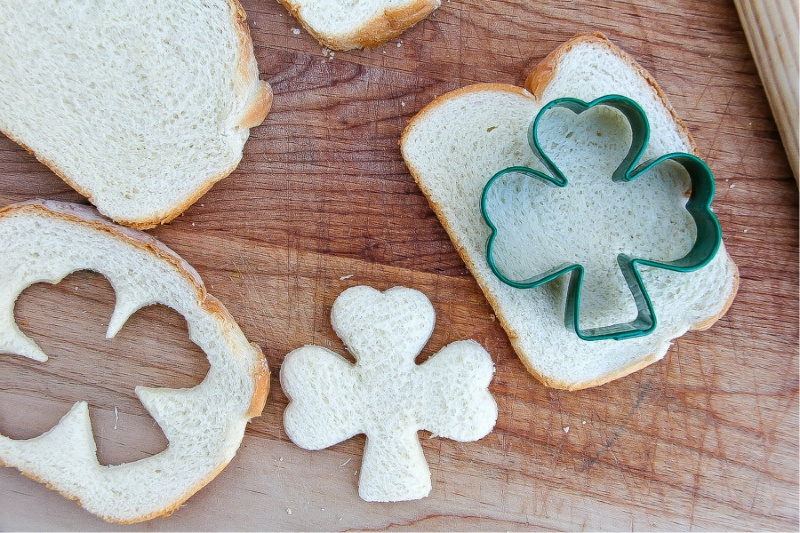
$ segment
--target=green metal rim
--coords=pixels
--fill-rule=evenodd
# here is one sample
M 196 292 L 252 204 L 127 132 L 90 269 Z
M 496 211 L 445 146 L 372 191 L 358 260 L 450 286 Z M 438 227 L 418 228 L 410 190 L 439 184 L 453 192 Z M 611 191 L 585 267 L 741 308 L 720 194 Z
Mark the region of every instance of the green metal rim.
M 481 197 L 480 206 L 482 216 L 491 231 L 486 246 L 486 259 L 493 273 L 505 284 L 517 289 L 533 289 L 564 275 L 570 275 L 565 312 L 565 324 L 582 339 L 588 341 L 615 339 L 620 340 L 644 336 L 653 332 L 658 324 L 652 302 L 637 266 L 642 265 L 678 272 L 690 272 L 700 269 L 711 261 L 720 247 L 722 238 L 720 225 L 711 208 L 715 190 L 713 174 L 704 161 L 692 154 L 676 152 L 664 155 L 638 164 L 649 142 L 650 128 L 645 112 L 634 100 L 620 95 L 605 95 L 588 103 L 574 98 L 562 98 L 551 101 L 541 109 L 529 127 L 528 138 L 532 151 L 547 169 L 549 174 L 523 166 L 508 167 L 494 174 L 485 185 Z M 637 306 L 637 316 L 633 321 L 586 329 L 580 327 L 580 296 L 585 268 L 579 264 L 566 264 L 526 279 L 513 279 L 504 274 L 495 262 L 494 246 L 498 231 L 488 211 L 487 202 L 489 191 L 497 180 L 510 173 L 518 173 L 555 187 L 565 187 L 569 185 L 567 178 L 541 148 L 538 136 L 539 124 L 548 111 L 557 107 L 564 107 L 577 114 L 600 105 L 617 109 L 627 118 L 632 130 L 631 146 L 623 161 L 611 175 L 612 181 L 633 181 L 657 166 L 669 162 L 682 166 L 690 176 L 692 191 L 685 207 L 692 217 L 697 230 L 694 244 L 686 255 L 674 261 L 662 262 L 619 254 L 617 261 Z

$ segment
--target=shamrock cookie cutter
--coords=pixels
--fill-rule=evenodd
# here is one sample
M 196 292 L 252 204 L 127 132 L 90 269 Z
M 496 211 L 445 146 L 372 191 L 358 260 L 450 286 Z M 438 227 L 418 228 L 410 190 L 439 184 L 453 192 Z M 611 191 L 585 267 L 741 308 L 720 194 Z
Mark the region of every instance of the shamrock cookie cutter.
M 486 248 L 487 261 L 492 271 L 504 283 L 517 289 L 531 289 L 547 283 L 565 274 L 570 274 L 565 311 L 565 326 L 574 330 L 581 339 L 588 341 L 613 339 L 620 340 L 648 335 L 657 327 L 657 321 L 653 305 L 637 267 L 643 265 L 678 272 L 690 272 L 700 269 L 712 260 L 721 243 L 721 231 L 718 220 L 710 208 L 715 190 L 714 178 L 708 166 L 695 155 L 679 152 L 670 153 L 638 164 L 649 142 L 650 128 L 646 114 L 637 102 L 624 96 L 612 94 L 600 97 L 588 103 L 575 98 L 561 98 L 553 100 L 543 107 L 529 127 L 528 140 L 532 151 L 548 170 L 549 174 L 523 166 L 512 166 L 499 171 L 488 181 L 483 190 L 480 207 L 483 218 L 491 231 Z M 565 108 L 578 115 L 596 106 L 607 106 L 620 111 L 631 125 L 631 145 L 626 155 L 611 177 L 613 182 L 631 182 L 663 162 L 672 161 L 683 167 L 687 171 L 691 181 L 691 194 L 685 206 L 696 226 L 696 238 L 689 252 L 679 259 L 665 262 L 633 257 L 624 253 L 617 255 L 617 262 L 637 307 L 637 316 L 633 321 L 585 329 L 580 328 L 580 307 L 584 268 L 581 264 L 566 264 L 526 279 L 513 279 L 503 273 L 495 262 L 494 246 L 498 231 L 487 210 L 488 193 L 495 182 L 506 174 L 517 173 L 537 179 L 551 186 L 564 187 L 569 185 L 566 176 L 542 150 L 538 136 L 538 127 L 544 115 L 550 110 L 557 107 Z

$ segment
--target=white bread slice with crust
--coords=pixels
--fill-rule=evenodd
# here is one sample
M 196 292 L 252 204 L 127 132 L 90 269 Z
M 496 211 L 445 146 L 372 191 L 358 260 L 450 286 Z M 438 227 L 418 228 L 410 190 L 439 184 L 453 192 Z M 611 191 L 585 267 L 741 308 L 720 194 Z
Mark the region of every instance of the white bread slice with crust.
M 246 423 L 262 412 L 269 389 L 269 369 L 259 346 L 249 343 L 226 308 L 208 292 L 194 269 L 155 238 L 134 229 L 117 226 L 87 206 L 49 201 L 35 201 L 12 205 L 0 211 L 0 242 L 4 251 L 0 259 L 0 353 L 21 355 L 44 363 L 47 357 L 38 346 L 20 331 L 14 319 L 14 302 L 25 288 L 37 282 L 56 283 L 73 271 L 87 269 L 102 273 L 113 286 L 118 299 L 106 333 L 110 339 L 138 309 L 158 302 L 175 310 L 186 318 L 190 339 L 206 353 L 211 369 L 199 386 L 183 389 L 137 387 L 134 391 L 170 441 L 166 451 L 134 462 L 106 466 L 99 464 L 86 402 L 77 402 L 54 428 L 30 440 L 16 440 L 0 435 L 0 464 L 18 468 L 22 473 L 79 502 L 87 510 L 111 522 L 132 523 L 170 514 L 191 496 L 214 478 L 234 456 L 244 435 Z
M 393 38 L 423 19 L 440 6 L 440 0 L 357 0 L 346 2 L 339 0 L 279 0 L 304 28 L 322 44 L 330 49 L 344 51 L 358 48 L 373 47 Z
M 272 104 L 272 89 L 260 79 L 244 11 L 237 0 L 185 0 L 178 2 L 139 1 L 135 2 L 8 0 L 0 3 L 0 118 L 0 131 L 23 146 L 91 202 L 104 214 L 117 222 L 144 229 L 172 220 L 238 166 L 250 130 L 264 120 Z
M 638 101 L 650 119 L 650 141 L 643 160 L 673 152 L 697 153 L 693 140 L 651 75 L 601 34 L 580 34 L 553 52 L 528 76 L 525 88 L 499 84 L 483 84 L 466 87 L 439 97 L 410 121 L 401 138 L 401 148 L 406 164 L 495 311 L 521 361 L 531 373 L 547 386 L 572 390 L 596 386 L 624 376 L 663 358 L 673 340 L 692 329 L 707 329 L 728 310 L 738 288 L 738 271 L 723 244 L 710 264 L 692 273 L 674 273 L 661 269 L 639 268 L 653 303 L 659 326 L 648 336 L 624 340 L 584 341 L 564 325 L 565 278 L 524 291 L 504 284 L 493 274 L 486 259 L 486 242 L 491 232 L 480 215 L 480 200 L 485 184 L 498 170 L 517 165 L 544 170 L 528 145 L 527 128 L 541 108 L 555 98 L 572 97 L 588 102 L 605 94 L 620 94 Z M 613 188 L 609 173 L 619 164 L 630 142 L 630 126 L 617 124 L 619 113 L 608 108 L 596 108 L 577 117 L 564 110 L 555 110 L 566 122 L 539 131 L 545 149 L 561 147 L 567 155 L 550 154 L 567 174 L 570 185 L 562 189 L 546 187 L 531 179 L 516 182 L 515 194 L 489 196 L 496 206 L 527 200 L 528 211 L 497 210 L 499 220 L 520 239 L 498 237 L 499 249 L 507 251 L 503 268 L 521 278 L 544 272 L 554 265 L 545 244 L 566 252 L 563 262 L 579 262 L 571 256 L 573 246 L 591 250 L 597 241 L 607 241 L 610 248 L 620 246 L 608 257 L 613 265 L 589 287 L 585 286 L 581 320 L 615 323 L 631 319 L 636 310 L 616 264 L 616 255 L 637 239 L 650 239 L 645 249 L 662 247 L 667 256 L 651 259 L 677 259 L 690 248 L 694 227 L 680 229 L 689 184 L 688 175 L 661 167 L 649 174 L 625 185 L 642 196 L 625 196 L 626 210 L 618 214 L 604 207 L 618 200 L 619 190 Z M 617 140 L 597 140 L 609 123 L 621 129 Z M 576 147 L 595 151 L 583 156 L 570 151 Z M 588 263 L 605 268 L 591 256 L 582 256 Z M 599 303 L 597 296 L 611 292 L 609 301 Z M 578 145 L 581 133 L 595 136 Z M 573 200 L 568 209 L 561 197 Z

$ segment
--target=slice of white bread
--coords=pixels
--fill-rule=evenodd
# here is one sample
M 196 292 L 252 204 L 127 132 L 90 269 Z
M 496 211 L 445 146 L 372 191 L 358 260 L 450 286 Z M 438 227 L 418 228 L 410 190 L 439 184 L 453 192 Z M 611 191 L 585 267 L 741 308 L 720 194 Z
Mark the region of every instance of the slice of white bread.
M 0 131 L 22 145 L 90 201 L 104 214 L 120 223 L 144 229 L 170 221 L 238 166 L 250 128 L 262 123 L 270 108 L 273 94 L 269 85 L 260 80 L 244 12 L 237 0 L 204 0 L 113 2 L 100 1 L 4 0 L 0 5 Z
M 722 245 L 711 263 L 693 273 L 677 273 L 655 268 L 640 268 L 659 323 L 652 335 L 624 340 L 583 341 L 563 323 L 567 284 L 564 277 L 534 289 L 516 289 L 502 283 L 489 267 L 486 255 L 489 228 L 481 217 L 480 202 L 484 186 L 497 171 L 516 165 L 545 170 L 528 145 L 527 129 L 541 108 L 555 98 L 572 97 L 588 102 L 606 94 L 622 94 L 640 103 L 650 122 L 650 141 L 643 160 L 673 152 L 697 153 L 693 140 L 653 79 L 637 63 L 600 34 L 579 35 L 548 56 L 528 77 L 525 88 L 498 84 L 473 85 L 439 97 L 413 118 L 402 135 L 401 148 L 406 164 L 493 307 L 519 357 L 530 372 L 548 386 L 575 390 L 598 385 L 629 374 L 664 357 L 671 340 L 692 329 L 706 329 L 727 311 L 738 288 L 738 270 Z M 684 208 L 690 183 L 685 171 L 664 165 L 628 184 L 613 183 L 610 176 L 630 145 L 631 129 L 615 109 L 597 107 L 580 115 L 557 108 L 539 132 L 544 150 L 565 173 L 570 184 L 565 188 L 545 187 L 541 182 L 511 174 L 502 188 L 493 187 L 487 203 L 498 226 L 497 265 L 518 280 L 545 272 L 561 263 L 583 263 L 587 270 L 582 297 L 581 326 L 610 325 L 635 318 L 636 308 L 615 261 L 620 252 L 662 261 L 676 259 L 689 251 L 695 230 Z
M 207 292 L 195 270 L 160 242 L 137 230 L 117 226 L 85 206 L 47 201 L 15 204 L 0 211 L 0 241 L 3 252 L 0 256 L 0 353 L 16 354 L 44 362 L 48 358 L 37 345 L 20 331 L 14 319 L 14 302 L 25 288 L 37 282 L 56 283 L 73 271 L 87 269 L 102 273 L 114 287 L 117 299 L 114 312 L 109 322 L 107 337 L 113 337 L 132 314 L 142 307 L 158 303 L 168 306 L 185 316 L 190 339 L 206 353 L 211 370 L 197 387 L 182 389 L 138 387 L 134 391 L 170 442 L 163 452 L 131 463 L 106 466 L 99 464 L 86 402 L 78 402 L 50 431 L 29 440 L 13 440 L 0 434 L 0 464 L 18 468 L 22 473 L 80 502 L 86 509 L 110 522 L 133 523 L 169 514 L 216 476 L 235 455 L 249 419 L 262 413 L 269 387 L 269 370 L 259 347 L 249 343 L 224 306 Z
M 440 6 L 440 0 L 279 0 L 303 26 L 311 34 L 323 45 L 334 50 L 346 50 L 375 46 L 393 38 L 423 19 Z
M 335 301 L 331 313 L 332 326 L 357 361 L 353 364 L 334 352 L 320 346 L 305 346 L 287 354 L 280 371 L 281 386 L 291 401 L 283 415 L 286 433 L 294 443 L 305 449 L 320 450 L 364 432 L 367 437 L 359 482 L 359 495 L 363 500 L 384 502 L 418 499 L 427 496 L 431 489 L 430 472 L 417 436 L 417 430 L 426 429 L 439 436 L 464 442 L 480 439 L 491 431 L 497 419 L 497 405 L 487 388 L 495 371 L 490 355 L 477 343 L 471 340 L 452 342 L 418 366 L 414 361 L 433 333 L 436 312 L 427 297 L 419 291 L 397 286 L 382 293 L 366 285 L 346 289 Z

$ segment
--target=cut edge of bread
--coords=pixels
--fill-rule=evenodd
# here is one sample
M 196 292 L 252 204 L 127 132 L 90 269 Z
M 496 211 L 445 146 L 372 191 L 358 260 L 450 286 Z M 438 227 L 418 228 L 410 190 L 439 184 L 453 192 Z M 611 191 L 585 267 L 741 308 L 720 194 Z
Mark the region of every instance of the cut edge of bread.
M 641 76 L 655 92 L 690 145 L 694 155 L 699 155 L 697 146 L 683 120 L 679 118 L 663 91 L 652 76 L 628 54 L 614 44 L 600 32 L 578 34 L 551 52 L 526 76 L 525 87 L 499 83 L 481 83 L 469 85 L 444 94 L 436 98 L 411 119 L 402 132 L 400 142 L 401 148 L 409 132 L 439 106 L 448 101 L 472 92 L 489 91 L 506 91 L 520 95 L 538 102 L 543 92 L 555 76 L 560 58 L 579 44 L 590 43 L 602 46 L 623 60 Z M 658 348 L 635 361 L 595 379 L 577 382 L 570 382 L 546 376 L 537 370 L 526 357 L 518 357 L 526 369 L 538 380 L 548 387 L 573 391 L 599 386 L 626 376 L 662 359 L 674 339 L 665 339 Z M 408 159 L 404 158 L 410 173 L 450 238 L 457 252 L 471 272 L 477 271 L 477 267 L 465 248 L 462 238 L 450 225 L 443 212 L 443 207 L 431 199 L 431 191 L 425 184 L 420 173 Z M 499 302 L 492 296 L 490 288 L 480 276 L 473 276 L 493 309 L 517 354 L 526 353 L 519 344 L 515 329 L 505 315 Z M 688 331 L 702 331 L 708 329 L 727 313 L 739 289 L 739 271 L 735 263 L 730 259 L 733 269 L 733 287 L 727 300 L 717 314 L 690 325 Z M 728 253 L 722 248 L 719 252 Z
M 404 5 L 392 8 L 384 8 L 382 12 L 351 31 L 339 33 L 333 33 L 321 31 L 310 25 L 301 14 L 301 7 L 290 0 L 278 0 L 319 43 L 332 50 L 341 51 L 375 47 L 399 35 L 425 18 L 440 6 L 442 0 L 414 0 Z
M 235 70 L 237 79 L 233 82 L 236 89 L 246 91 L 245 106 L 233 112 L 235 128 L 249 129 L 260 125 L 271 110 L 273 99 L 273 92 L 270 84 L 260 78 L 249 27 L 246 22 L 246 12 L 238 0 L 227 0 L 230 6 L 232 24 L 238 38 L 238 62 Z M 239 166 L 240 159 L 221 172 L 209 176 L 188 195 L 176 201 L 170 209 L 156 214 L 135 218 L 114 218 L 115 222 L 138 229 L 147 230 L 172 221 L 211 189 L 214 184 L 228 176 Z M 81 186 L 54 163 L 39 154 L 8 131 L 0 129 L 1 132 L 32 155 L 82 196 L 86 197 L 95 206 L 94 194 L 88 189 Z M 96 207 L 103 215 L 113 218 L 100 207 Z
M 221 322 L 236 324 L 235 319 L 218 299 L 207 293 L 204 283 L 195 269 L 180 256 L 160 241 L 148 234 L 133 228 L 117 225 L 101 214 L 92 206 L 50 200 L 34 199 L 10 205 L 0 210 L 0 218 L 18 213 L 30 213 L 48 217 L 70 221 L 111 235 L 132 246 L 171 264 L 184 277 L 189 280 L 200 306 Z M 264 409 L 270 388 L 270 371 L 260 346 L 249 341 L 257 360 L 252 375 L 254 390 L 250 404 L 244 416 L 247 421 L 260 415 Z M 110 523 L 133 524 L 171 515 L 190 498 L 209 483 L 228 465 L 233 455 L 218 465 L 213 472 L 187 489 L 176 501 L 166 503 L 162 509 L 130 520 L 124 520 L 111 515 L 98 514 L 97 516 Z M 62 490 L 36 475 L 16 467 L 24 476 L 42 484 L 66 498 L 77 502 L 81 507 L 85 507 L 79 497 L 68 491 Z M 4 462 L 0 459 L 0 466 L 8 466 Z M 228 336 L 228 332 L 224 330 L 223 335 Z

